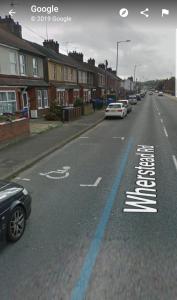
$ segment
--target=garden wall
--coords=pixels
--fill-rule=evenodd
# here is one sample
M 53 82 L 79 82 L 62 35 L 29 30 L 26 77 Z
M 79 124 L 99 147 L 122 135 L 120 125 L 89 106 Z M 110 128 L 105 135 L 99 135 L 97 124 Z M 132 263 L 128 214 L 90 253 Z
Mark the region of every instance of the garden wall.
M 21 119 L 0 123 L 0 142 L 3 142 L 17 138 L 26 137 L 30 135 L 30 132 L 29 119 L 25 118 L 21 118 Z

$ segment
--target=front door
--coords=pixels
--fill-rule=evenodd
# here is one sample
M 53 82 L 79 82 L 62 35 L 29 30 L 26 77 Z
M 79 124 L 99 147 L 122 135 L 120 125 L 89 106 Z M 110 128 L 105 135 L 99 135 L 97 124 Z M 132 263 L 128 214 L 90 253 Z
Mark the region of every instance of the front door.
M 22 96 L 23 100 L 23 109 L 26 108 L 28 108 L 29 104 L 28 106 L 28 97 L 27 92 L 23 92 Z
M 26 117 L 29 117 L 29 107 L 28 96 L 27 92 L 23 92 L 22 94 L 23 106 L 23 110 L 25 114 Z

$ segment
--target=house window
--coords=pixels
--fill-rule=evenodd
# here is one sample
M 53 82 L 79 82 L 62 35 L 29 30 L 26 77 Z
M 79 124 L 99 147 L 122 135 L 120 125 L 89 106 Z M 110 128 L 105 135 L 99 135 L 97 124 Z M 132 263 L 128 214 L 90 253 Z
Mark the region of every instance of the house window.
M 37 58 L 33 58 L 32 63 L 33 61 L 33 75 L 34 77 L 38 76 L 38 67 Z
M 79 82 L 82 83 L 83 75 L 83 74 L 80 70 L 79 72 Z
M 84 89 L 83 92 L 84 103 L 85 102 L 89 102 L 90 100 L 90 91 L 88 89 Z
M 26 69 L 25 56 L 24 55 L 20 55 L 20 73 L 21 75 L 25 75 L 26 73 Z
M 42 108 L 42 91 L 41 90 L 37 90 L 37 96 L 38 104 L 38 108 Z
M 3 91 L 4 92 L 0 92 L 0 114 L 2 115 L 4 113 L 12 113 L 16 112 L 16 95 L 15 91 L 11 91 L 7 92 Z
M 10 67 L 11 73 L 12 75 L 16 75 L 17 73 L 17 62 L 16 53 L 12 52 L 9 53 L 10 59 Z
M 44 99 L 44 107 L 47 108 L 48 106 L 48 94 L 47 90 L 45 90 L 43 91 Z
M 38 105 L 38 109 L 45 108 L 49 107 L 48 106 L 48 94 L 47 90 L 37 90 L 37 97 Z
M 68 81 L 68 68 L 66 67 L 64 67 L 64 80 L 67 81 Z
M 87 83 L 87 73 L 85 72 L 83 72 L 83 83 Z
M 73 97 L 75 101 L 78 97 L 79 99 L 79 89 L 74 89 L 73 93 Z
M 57 80 L 57 67 L 54 63 L 53 68 L 53 79 L 56 80 Z

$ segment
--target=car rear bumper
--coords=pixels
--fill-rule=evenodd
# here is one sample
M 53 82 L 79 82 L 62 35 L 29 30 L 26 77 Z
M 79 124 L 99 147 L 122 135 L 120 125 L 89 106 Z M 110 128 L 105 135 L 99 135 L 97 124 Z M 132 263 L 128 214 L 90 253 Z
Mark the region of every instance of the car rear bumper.
M 122 113 L 119 112 L 105 112 L 105 117 L 120 117 L 124 114 L 121 112 Z

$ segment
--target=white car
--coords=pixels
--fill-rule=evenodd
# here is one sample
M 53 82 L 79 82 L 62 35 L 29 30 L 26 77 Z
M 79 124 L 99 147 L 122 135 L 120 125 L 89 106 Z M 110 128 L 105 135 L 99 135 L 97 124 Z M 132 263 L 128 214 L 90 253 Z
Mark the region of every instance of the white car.
M 110 104 L 109 104 L 105 111 L 105 118 L 112 117 L 121 117 L 123 119 L 127 114 L 127 109 L 124 105 L 123 103 L 112 103 Z
M 163 96 L 163 92 L 161 90 L 158 94 L 158 96 Z

